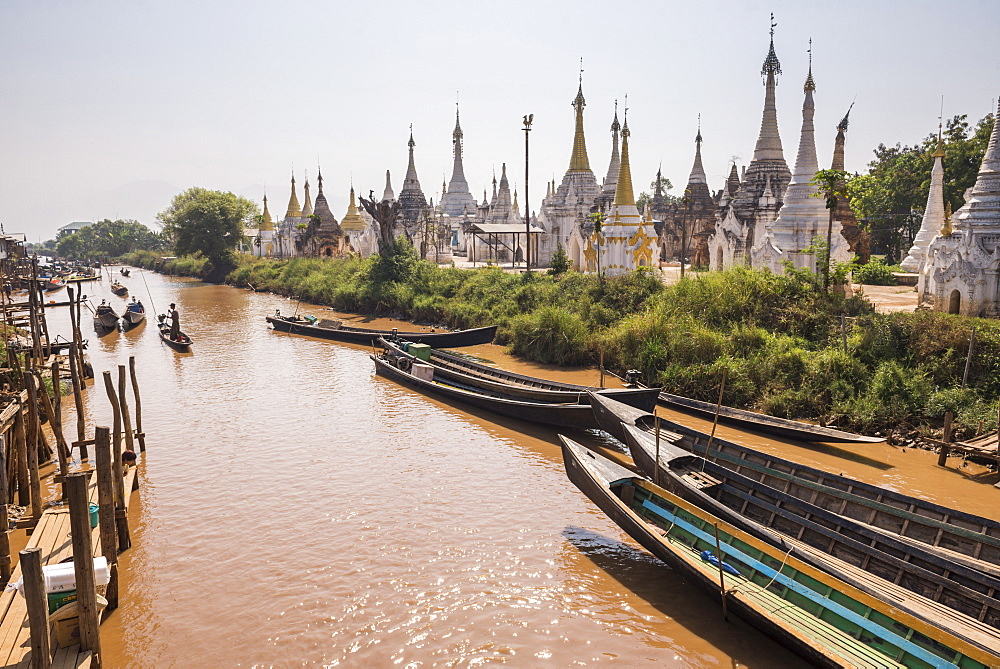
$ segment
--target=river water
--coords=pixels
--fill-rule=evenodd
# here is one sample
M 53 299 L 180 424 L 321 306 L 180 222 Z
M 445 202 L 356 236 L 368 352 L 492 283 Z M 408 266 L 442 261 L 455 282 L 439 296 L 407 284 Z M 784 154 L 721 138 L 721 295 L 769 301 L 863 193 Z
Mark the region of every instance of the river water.
M 124 281 L 152 312 L 176 301 L 184 330 L 194 338 L 193 354 L 180 354 L 161 344 L 153 323 L 98 339 L 90 330 L 90 358 L 98 375 L 136 356 L 148 452 L 140 465 L 142 487 L 130 513 L 134 547 L 122 556 L 122 605 L 101 628 L 106 667 L 476 666 L 491 663 L 525 666 L 653 665 L 671 667 L 803 667 L 796 657 L 737 619 L 724 624 L 718 602 L 690 585 L 631 541 L 565 478 L 555 430 L 451 407 L 375 376 L 367 349 L 273 332 L 263 320 L 268 313 L 294 311 L 297 304 L 281 297 L 135 271 Z M 815 449 L 760 438 L 753 444 L 787 457 L 996 518 L 1000 493 L 975 466 L 949 472 L 936 467 L 933 454 L 881 445 Z M 516 371 L 596 386 L 595 370 L 557 370 L 516 361 L 492 344 L 463 350 Z M 86 392 L 87 426 L 111 424 L 111 409 L 101 385 Z M 69 334 L 67 309 L 53 309 L 49 316 L 51 334 Z M 83 285 L 91 297 L 122 305 L 105 282 Z M 574 437 L 591 445 L 611 447 L 612 439 L 581 431 Z M 75 434 L 72 400 L 63 423 Z M 318 307 L 302 304 L 299 310 L 329 316 Z

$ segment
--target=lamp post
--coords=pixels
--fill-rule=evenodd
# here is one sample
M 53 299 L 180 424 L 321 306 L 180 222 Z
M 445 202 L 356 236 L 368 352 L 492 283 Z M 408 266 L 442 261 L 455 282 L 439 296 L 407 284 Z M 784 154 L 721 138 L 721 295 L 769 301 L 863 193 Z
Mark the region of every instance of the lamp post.
M 533 119 L 533 114 L 523 116 L 523 122 L 525 134 L 525 182 L 524 195 L 526 238 L 524 258 L 526 271 L 530 272 L 531 233 L 530 226 L 530 204 L 528 187 L 529 175 L 529 135 Z
M 691 204 L 690 191 L 686 189 L 681 202 L 684 208 L 684 213 L 682 214 L 681 231 L 680 266 L 680 276 L 683 280 L 685 271 L 685 260 L 687 240 L 686 241 L 687 221 L 689 216 Z

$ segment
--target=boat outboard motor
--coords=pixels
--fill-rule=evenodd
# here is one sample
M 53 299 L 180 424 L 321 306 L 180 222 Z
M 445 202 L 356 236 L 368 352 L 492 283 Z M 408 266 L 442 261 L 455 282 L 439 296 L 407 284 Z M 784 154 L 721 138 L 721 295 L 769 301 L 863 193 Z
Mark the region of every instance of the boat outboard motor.
M 634 369 L 630 369 L 625 373 L 624 381 L 626 388 L 633 388 L 638 387 L 638 383 L 641 376 L 641 371 Z

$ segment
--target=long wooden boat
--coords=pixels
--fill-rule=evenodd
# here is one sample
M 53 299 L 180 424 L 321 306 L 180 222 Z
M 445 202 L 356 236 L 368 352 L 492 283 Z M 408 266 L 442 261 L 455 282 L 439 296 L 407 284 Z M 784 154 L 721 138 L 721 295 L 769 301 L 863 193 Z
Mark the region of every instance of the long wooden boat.
M 376 343 L 391 357 L 400 359 L 394 361 L 395 366 L 418 363 L 428 364 L 434 368 L 434 378 L 448 383 L 479 389 L 521 399 L 548 403 L 589 404 L 588 390 L 595 390 L 603 395 L 645 411 L 650 411 L 655 407 L 659 389 L 620 388 L 616 389 L 598 389 L 570 384 L 564 384 L 508 372 L 477 363 L 434 349 L 430 349 L 430 360 L 426 361 L 407 352 L 408 342 L 396 342 L 380 337 Z
M 127 296 L 128 292 L 127 287 L 115 280 L 110 286 L 112 293 L 118 296 Z
M 590 404 L 566 403 L 550 403 L 531 401 L 498 393 L 491 393 L 478 388 L 462 386 L 458 384 L 420 378 L 409 371 L 396 366 L 391 358 L 387 359 L 376 355 L 370 355 L 376 366 L 376 373 L 397 382 L 425 393 L 501 415 L 558 427 L 587 429 L 599 427 Z
M 714 463 L 776 490 L 783 495 L 799 499 L 834 513 L 900 536 L 904 541 L 931 547 L 949 559 L 962 561 L 980 570 L 1000 576 L 1000 522 L 951 508 L 908 495 L 757 451 L 716 436 L 708 447 L 709 435 L 666 419 L 660 418 L 661 441 L 669 441 Z M 653 415 L 604 397 L 597 397 L 591 402 L 602 429 L 621 435 L 620 440 L 625 443 L 624 425 L 633 425 L 655 438 L 656 420 Z
M 947 629 L 902 610 L 752 536 L 616 464 L 561 436 L 565 467 L 570 480 L 631 537 L 686 578 L 716 598 L 725 597 L 727 608 L 815 665 L 827 667 L 990 667 L 1000 662 L 995 648 L 960 638 Z
M 159 315 L 157 324 L 160 337 L 163 342 L 175 349 L 182 352 L 189 352 L 193 343 L 192 339 L 184 332 L 180 332 L 176 338 L 171 338 L 171 325 L 167 323 L 164 315 Z
M 434 347 L 451 348 L 491 343 L 497 330 L 496 326 L 457 331 L 435 332 L 425 332 L 382 330 L 348 326 L 339 321 L 291 316 L 281 316 L 277 311 L 275 316 L 267 316 L 266 320 L 275 330 L 314 337 L 369 346 L 373 345 L 379 337 L 396 338 L 406 341 L 424 343 Z
M 114 311 L 110 305 L 103 303 L 96 307 L 94 317 L 95 328 L 99 330 L 112 330 L 117 329 L 119 320 L 118 314 Z
M 800 541 L 824 554 L 833 555 L 865 572 L 865 578 L 853 584 L 866 590 L 870 578 L 881 578 L 996 629 L 996 643 L 1000 649 L 1000 577 L 977 569 L 965 560 L 954 560 L 938 553 L 928 546 L 906 542 L 899 537 L 783 494 L 774 489 L 689 453 L 679 457 L 663 449 L 662 434 L 659 467 L 655 465 L 655 445 L 647 433 L 629 425 L 626 430 L 633 459 L 642 471 L 651 471 L 668 488 L 715 513 L 716 507 L 705 507 L 688 491 L 695 490 L 729 509 L 726 520 L 756 534 L 763 527 Z
M 720 422 L 753 429 L 780 437 L 813 442 L 840 443 L 883 443 L 883 438 L 861 435 L 835 429 L 782 418 L 731 407 L 718 405 L 664 392 L 660 392 L 660 404 L 666 407 L 693 413 L 712 420 L 718 411 L 718 417 Z

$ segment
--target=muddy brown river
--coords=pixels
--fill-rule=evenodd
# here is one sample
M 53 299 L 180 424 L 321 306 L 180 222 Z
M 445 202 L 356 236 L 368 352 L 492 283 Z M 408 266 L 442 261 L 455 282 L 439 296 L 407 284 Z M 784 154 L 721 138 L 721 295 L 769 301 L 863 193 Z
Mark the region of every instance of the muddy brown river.
M 98 339 L 87 326 L 91 359 L 98 376 L 136 355 L 148 452 L 140 467 L 142 485 L 131 512 L 133 548 L 122 556 L 122 605 L 101 628 L 106 667 L 478 666 L 485 664 L 528 666 L 804 667 L 795 656 L 736 618 L 725 624 L 718 601 L 690 585 L 634 543 L 565 478 L 555 430 L 450 406 L 375 376 L 367 349 L 270 331 L 263 318 L 278 309 L 290 314 L 297 304 L 281 297 L 152 274 L 135 271 L 124 282 L 152 311 L 177 302 L 184 328 L 195 340 L 192 354 L 182 355 L 161 344 L 153 323 Z M 930 453 L 876 445 L 810 448 L 755 437 L 751 445 L 809 464 L 996 518 L 1000 512 L 1000 492 L 976 466 L 943 471 Z M 517 361 L 492 344 L 463 350 L 511 370 L 596 386 L 597 371 L 553 369 Z M 86 391 L 87 425 L 111 425 L 111 409 L 102 387 Z M 50 332 L 68 334 L 67 309 L 50 312 Z M 84 284 L 85 293 L 120 304 L 104 282 Z M 575 439 L 614 450 L 613 439 L 581 431 Z M 75 431 L 71 397 L 64 422 L 68 433 Z M 298 311 L 328 316 L 330 312 L 303 303 Z M 740 435 L 722 426 L 718 434 L 732 438 Z M 699 420 L 664 412 L 694 426 Z

